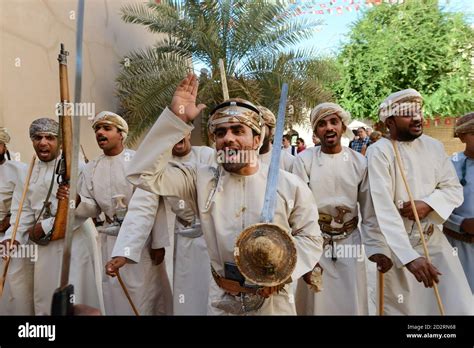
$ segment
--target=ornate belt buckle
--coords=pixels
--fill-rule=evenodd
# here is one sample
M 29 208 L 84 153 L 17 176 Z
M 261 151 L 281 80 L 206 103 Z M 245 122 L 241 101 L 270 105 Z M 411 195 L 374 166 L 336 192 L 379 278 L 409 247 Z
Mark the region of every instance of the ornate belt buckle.
M 250 312 L 255 311 L 261 308 L 265 300 L 265 298 L 257 294 L 242 293 L 241 291 L 240 295 L 241 309 L 241 314 L 247 313 Z

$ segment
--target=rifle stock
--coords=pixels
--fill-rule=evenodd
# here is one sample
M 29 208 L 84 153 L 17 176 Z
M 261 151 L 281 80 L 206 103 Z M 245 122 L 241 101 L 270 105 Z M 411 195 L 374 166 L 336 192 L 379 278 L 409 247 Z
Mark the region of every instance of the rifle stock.
M 61 110 L 59 119 L 61 134 L 62 148 L 61 165 L 58 167 L 63 169 L 60 171 L 61 184 L 69 184 L 71 173 L 72 143 L 72 121 L 70 103 L 67 64 L 67 58 L 68 52 L 64 50 L 64 44 L 62 44 L 58 58 L 59 64 L 60 100 L 61 102 Z M 59 200 L 51 240 L 55 240 L 64 238 L 67 224 L 68 208 L 69 200 Z

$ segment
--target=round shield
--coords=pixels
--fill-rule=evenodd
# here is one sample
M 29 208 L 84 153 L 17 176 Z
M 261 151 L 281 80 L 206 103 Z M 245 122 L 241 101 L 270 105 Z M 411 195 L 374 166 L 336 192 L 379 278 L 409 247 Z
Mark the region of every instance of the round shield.
M 296 265 L 296 247 L 292 238 L 281 226 L 271 223 L 258 223 L 248 227 L 242 232 L 237 240 L 234 250 L 234 255 L 238 269 L 246 279 L 258 285 L 270 287 L 279 285 L 285 282 L 291 275 Z

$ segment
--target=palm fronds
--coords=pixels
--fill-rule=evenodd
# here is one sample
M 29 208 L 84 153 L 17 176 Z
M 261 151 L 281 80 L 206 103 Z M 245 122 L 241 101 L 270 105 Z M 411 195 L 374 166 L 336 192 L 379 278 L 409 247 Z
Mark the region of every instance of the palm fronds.
M 312 35 L 319 21 L 298 19 L 280 2 L 257 0 L 184 0 L 178 1 L 164 0 L 159 3 L 150 2 L 145 4 L 127 5 L 122 8 L 122 19 L 128 23 L 141 24 L 153 33 L 160 34 L 160 41 L 153 47 L 133 52 L 124 58 L 120 75 L 117 80 L 117 94 L 120 100 L 124 116 L 131 125 L 130 142 L 135 141 L 151 126 L 162 110 L 170 101 L 176 85 L 193 63 L 206 67 L 208 74 L 201 74 L 200 80 L 199 101 L 211 106 L 222 101 L 222 94 L 218 64 L 220 57 L 225 60 L 230 97 L 245 98 L 276 111 L 281 84 L 288 81 L 290 89 L 290 104 L 294 111 L 288 122 L 301 122 L 305 114 L 303 110 L 321 101 L 330 100 L 332 97 L 325 86 L 328 76 L 321 72 L 313 52 L 306 50 L 295 51 L 291 48 Z M 331 65 L 320 63 L 327 68 Z M 206 114 L 202 122 L 206 122 Z M 205 130 L 203 136 L 208 136 Z

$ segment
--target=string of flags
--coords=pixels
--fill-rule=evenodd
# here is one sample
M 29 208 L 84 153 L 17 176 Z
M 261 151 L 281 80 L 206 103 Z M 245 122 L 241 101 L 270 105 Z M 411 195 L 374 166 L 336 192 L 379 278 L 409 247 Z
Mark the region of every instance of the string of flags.
M 365 8 L 369 8 L 383 4 L 396 5 L 403 4 L 406 0 L 322 0 L 288 0 L 289 5 L 288 8 L 296 13 L 292 15 L 294 16 L 317 14 L 319 15 L 332 14 L 340 15 L 346 12 L 358 11 Z M 452 0 L 440 0 L 439 5 L 449 5 Z
M 405 0 L 328 0 L 324 1 L 310 0 L 289 0 L 289 9 L 294 12 L 293 16 L 310 15 L 315 14 L 319 15 L 332 14 L 340 15 L 346 12 L 358 11 L 364 8 L 368 8 L 379 5 L 383 3 L 393 5 L 398 4 L 402 4 Z
M 431 126 L 437 127 L 440 126 L 453 126 L 456 122 L 456 120 L 460 117 L 446 117 L 440 118 L 442 117 L 437 117 L 433 119 L 424 118 L 424 126 L 425 128 L 429 128 Z

